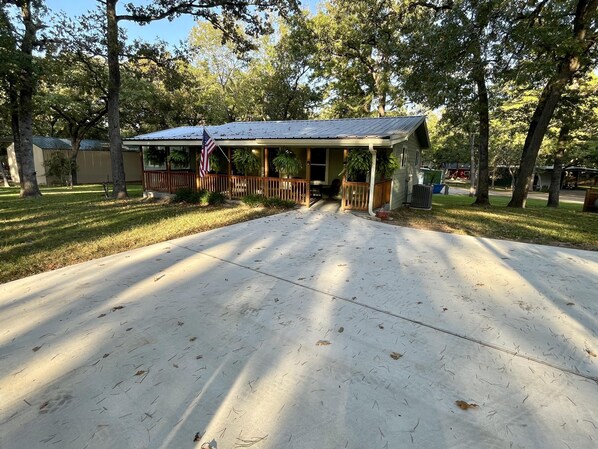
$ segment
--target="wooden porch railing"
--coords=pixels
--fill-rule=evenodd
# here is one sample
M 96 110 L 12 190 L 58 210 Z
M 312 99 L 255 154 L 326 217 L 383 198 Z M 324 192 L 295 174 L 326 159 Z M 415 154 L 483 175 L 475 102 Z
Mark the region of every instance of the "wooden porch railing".
M 146 190 L 150 190 L 169 193 L 175 193 L 178 189 L 185 188 L 195 189 L 195 173 L 191 172 L 143 171 L 144 187 Z
M 345 181 L 343 185 L 343 193 L 342 198 L 343 204 L 343 208 L 347 210 L 368 210 L 369 194 L 369 183 L 365 182 L 349 182 Z M 385 181 L 376 182 L 374 188 L 374 195 L 373 208 L 375 209 L 381 207 L 385 204 L 390 202 L 391 188 L 392 184 L 392 180 L 383 180 Z
M 263 195 L 269 197 L 276 197 L 286 200 L 290 200 L 302 205 L 306 203 L 308 190 L 307 180 L 299 179 L 247 176 L 209 174 L 199 180 L 199 188 L 228 195 L 235 199 L 239 199 L 247 195 Z M 196 189 L 196 178 L 194 172 L 144 171 L 144 189 L 170 193 L 174 193 L 181 188 Z
M 220 175 L 208 174 L 204 178 L 200 178 L 199 184 L 200 188 L 212 191 L 217 191 L 227 195 L 230 193 L 232 198 L 239 199 L 248 195 L 263 195 L 267 197 L 278 197 L 282 199 L 293 201 L 299 204 L 305 204 L 307 192 L 307 181 L 304 179 L 268 178 L 253 176 L 242 176 L 234 175 L 230 177 L 230 185 L 228 175 Z
M 223 194 L 228 195 L 229 189 L 228 175 L 209 174 L 199 179 L 199 188 L 202 189 L 214 192 L 218 192 Z

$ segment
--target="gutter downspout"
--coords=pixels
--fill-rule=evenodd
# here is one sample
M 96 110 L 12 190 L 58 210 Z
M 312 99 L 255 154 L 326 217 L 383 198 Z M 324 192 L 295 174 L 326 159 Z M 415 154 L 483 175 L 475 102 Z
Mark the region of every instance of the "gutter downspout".
M 375 213 L 373 211 L 374 191 L 375 185 L 376 161 L 376 151 L 374 148 L 372 142 L 369 145 L 369 151 L 372 156 L 372 160 L 370 178 L 369 194 L 368 205 L 368 212 L 371 217 L 375 216 Z

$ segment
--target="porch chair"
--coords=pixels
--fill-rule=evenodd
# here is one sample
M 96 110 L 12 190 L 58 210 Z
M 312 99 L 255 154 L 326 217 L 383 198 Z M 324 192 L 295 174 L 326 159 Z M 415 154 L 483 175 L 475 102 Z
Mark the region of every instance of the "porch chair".
M 331 198 L 339 194 L 341 186 L 341 181 L 338 179 L 334 179 L 331 184 L 331 185 L 327 187 L 324 187 L 320 190 L 322 191 L 322 195 L 326 194 L 328 198 Z

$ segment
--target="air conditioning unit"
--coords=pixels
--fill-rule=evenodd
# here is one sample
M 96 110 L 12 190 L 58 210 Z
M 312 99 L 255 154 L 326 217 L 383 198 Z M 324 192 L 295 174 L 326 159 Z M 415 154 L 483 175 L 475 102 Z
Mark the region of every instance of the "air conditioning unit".
M 429 186 L 421 184 L 413 184 L 411 203 L 412 208 L 420 209 L 431 210 L 432 206 L 432 200 L 433 186 Z

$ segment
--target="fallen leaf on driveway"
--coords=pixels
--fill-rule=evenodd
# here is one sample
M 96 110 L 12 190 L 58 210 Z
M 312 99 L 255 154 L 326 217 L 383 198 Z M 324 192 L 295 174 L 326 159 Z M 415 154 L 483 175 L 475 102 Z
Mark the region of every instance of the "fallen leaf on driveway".
M 40 349 L 41 349 L 41 346 L 38 346 L 31 349 L 33 350 L 31 351 L 36 352 Z
M 144 370 L 140 370 L 136 372 L 135 376 L 139 376 L 145 374 L 145 371 Z
M 319 340 L 316 344 L 316 346 L 326 346 L 332 344 L 329 341 L 325 340 Z
M 392 359 L 397 360 L 401 358 L 402 356 L 403 355 L 397 352 L 392 352 L 390 355 L 390 356 Z
M 477 404 L 473 403 L 468 403 L 464 401 L 460 400 L 458 400 L 455 402 L 457 406 L 463 410 L 467 410 L 471 408 L 475 408 L 479 407 Z
M 123 306 L 116 306 L 112 308 L 112 310 L 113 312 L 117 310 L 123 309 L 125 307 Z
M 597 357 L 597 354 L 595 352 L 588 348 L 585 348 L 585 352 L 590 356 L 593 357 Z

